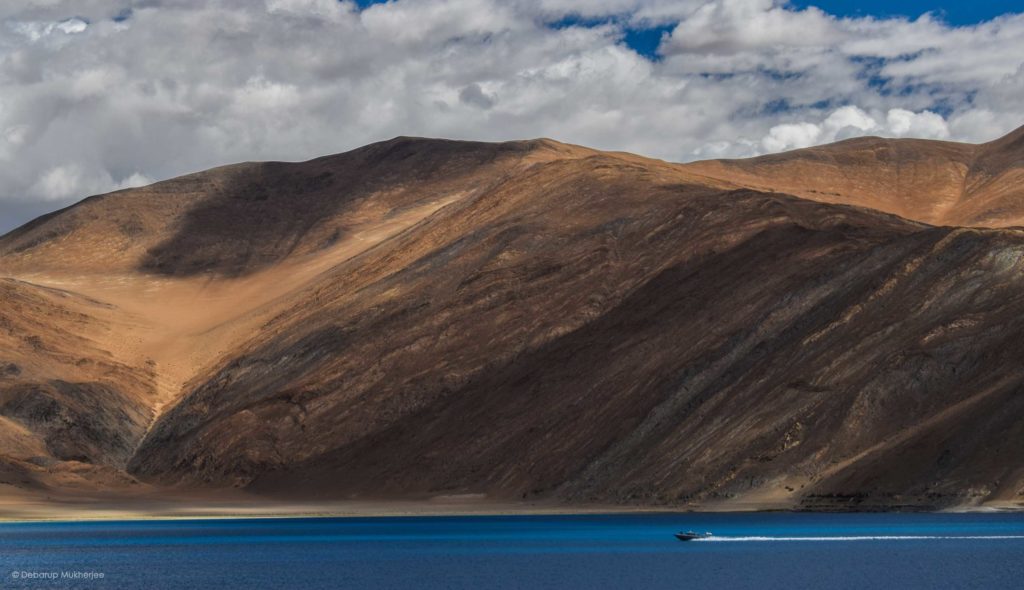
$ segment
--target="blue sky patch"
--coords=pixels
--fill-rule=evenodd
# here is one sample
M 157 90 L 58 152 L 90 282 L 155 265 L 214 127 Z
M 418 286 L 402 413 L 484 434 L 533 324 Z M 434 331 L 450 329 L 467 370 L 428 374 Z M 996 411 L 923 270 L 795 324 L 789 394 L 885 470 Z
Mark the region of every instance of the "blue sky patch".
M 789 6 L 800 9 L 815 6 L 831 14 L 843 17 L 859 17 L 872 16 L 880 18 L 903 17 L 915 19 L 928 11 L 951 25 L 966 25 L 977 24 L 1005 14 L 1021 11 L 1021 0 L 981 0 L 968 2 L 961 0 L 944 0 L 940 2 L 933 0 L 791 0 Z M 653 61 L 660 60 L 657 50 L 664 35 L 673 29 L 674 25 L 669 24 L 650 28 L 629 28 L 625 30 L 624 43 L 639 54 Z M 550 28 L 559 29 L 576 26 L 593 27 L 615 22 L 615 17 L 595 19 L 584 19 L 577 16 L 568 15 L 557 21 L 547 23 Z M 384 3 L 389 0 L 354 0 L 361 10 L 373 5 Z M 884 80 L 877 80 L 877 84 L 884 85 Z M 129 10 L 124 18 L 131 16 Z
M 654 61 L 660 59 L 657 50 L 664 35 L 670 33 L 675 27 L 675 25 L 666 25 L 651 28 L 639 29 L 628 29 L 624 38 L 624 43 L 639 54 Z
M 655 61 L 661 59 L 657 51 L 664 34 L 673 31 L 675 24 L 643 28 L 627 28 L 624 32 L 623 42 L 634 51 L 648 59 Z M 617 19 L 613 17 L 594 19 L 585 19 L 570 14 L 558 20 L 547 23 L 548 27 L 555 29 L 562 29 L 570 27 L 585 27 L 590 28 L 614 23 Z
M 810 6 L 815 6 L 829 13 L 839 16 L 860 17 L 870 16 L 881 17 L 904 17 L 915 19 L 925 13 L 930 12 L 952 25 L 968 25 L 980 23 L 1008 13 L 1018 13 L 1024 9 L 1020 0 L 865 0 L 791 0 L 791 5 L 801 9 Z

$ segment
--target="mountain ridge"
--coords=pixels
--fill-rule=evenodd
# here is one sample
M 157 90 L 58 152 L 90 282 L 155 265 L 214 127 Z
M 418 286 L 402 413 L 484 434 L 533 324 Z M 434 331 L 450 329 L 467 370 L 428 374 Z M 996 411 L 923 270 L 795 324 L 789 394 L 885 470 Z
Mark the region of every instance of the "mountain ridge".
M 1022 399 L 1016 366 L 1021 328 L 1024 233 L 1017 229 L 937 226 L 855 203 L 824 203 L 818 186 L 831 176 L 806 172 L 841 160 L 846 174 L 895 161 L 902 172 L 869 177 L 902 179 L 903 202 L 884 192 L 890 209 L 936 199 L 930 188 L 943 178 L 905 161 L 941 159 L 954 172 L 963 153 L 983 154 L 976 175 L 987 212 L 992 198 L 1010 208 L 1022 156 L 1019 132 L 975 149 L 901 141 L 875 158 L 875 140 L 854 141 L 741 164 L 677 164 L 541 140 L 496 144 L 400 138 L 308 162 L 236 165 L 110 195 L 28 224 L 0 239 L 0 272 L 34 295 L 4 325 L 19 373 L 0 376 L 0 439 L 29 429 L 37 443 L 0 455 L 0 489 L 66 490 L 62 473 L 104 469 L 104 475 L 78 475 L 75 489 L 183 490 L 235 488 L 270 498 L 363 498 L 481 494 L 496 500 L 725 507 L 755 500 L 766 506 L 815 509 L 927 507 L 1024 501 L 1023 449 L 1024 415 L 1015 411 Z M 58 376 L 79 390 L 112 389 L 149 418 L 127 436 L 135 448 L 127 458 L 91 451 L 90 435 L 66 434 L 62 449 L 47 441 L 48 417 L 28 419 L 12 391 L 48 397 L 67 413 L 74 402 L 49 392 Z M 89 340 L 68 363 L 44 352 L 72 328 Z M 82 362 L 139 371 L 141 385 L 73 367 Z M 776 190 L 798 182 L 808 198 Z M 864 191 L 866 180 L 839 186 Z
M 715 178 L 727 178 L 749 188 L 773 189 L 822 202 L 857 204 L 930 224 L 976 227 L 1012 227 L 1024 225 L 1024 197 L 1019 187 L 1024 164 L 1019 154 L 1024 132 L 1024 126 L 1001 138 L 980 145 L 932 140 L 857 137 L 831 144 L 741 160 L 714 160 L 692 163 L 691 168 Z M 918 195 L 916 200 L 907 202 L 907 193 Z

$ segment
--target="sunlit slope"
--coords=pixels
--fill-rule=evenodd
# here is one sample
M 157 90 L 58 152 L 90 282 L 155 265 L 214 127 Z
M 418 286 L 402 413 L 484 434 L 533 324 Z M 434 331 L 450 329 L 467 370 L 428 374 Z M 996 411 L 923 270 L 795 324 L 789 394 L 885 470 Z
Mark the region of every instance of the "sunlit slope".
M 987 227 L 1024 226 L 1024 132 L 1024 127 L 1004 138 L 982 145 L 908 139 L 857 138 L 828 145 L 744 160 L 723 160 L 699 162 L 686 166 L 689 170 L 758 190 L 786 193 L 821 202 L 858 205 L 896 214 L 906 218 L 936 225 Z

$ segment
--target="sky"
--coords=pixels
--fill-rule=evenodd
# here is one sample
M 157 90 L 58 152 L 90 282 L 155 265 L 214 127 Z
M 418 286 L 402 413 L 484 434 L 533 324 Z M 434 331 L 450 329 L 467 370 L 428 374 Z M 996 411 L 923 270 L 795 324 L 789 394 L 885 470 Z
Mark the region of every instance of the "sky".
M 93 194 L 139 185 L 227 163 L 251 160 L 304 160 L 404 134 L 494 141 L 541 137 L 678 161 L 764 154 L 868 134 L 979 142 L 994 139 L 1024 124 L 1024 13 L 1019 1 L 929 2 L 922 0 L 396 0 L 385 2 L 322 0 L 4 0 L 0 14 L 0 232 Z

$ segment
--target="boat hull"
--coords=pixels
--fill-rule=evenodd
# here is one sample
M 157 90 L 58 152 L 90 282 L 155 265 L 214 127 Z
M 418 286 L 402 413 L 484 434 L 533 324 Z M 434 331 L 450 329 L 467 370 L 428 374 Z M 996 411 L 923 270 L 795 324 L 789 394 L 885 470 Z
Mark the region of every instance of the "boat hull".
M 683 541 L 690 541 L 700 539 L 704 539 L 712 536 L 708 534 L 682 533 L 678 533 L 674 535 L 678 540 Z

